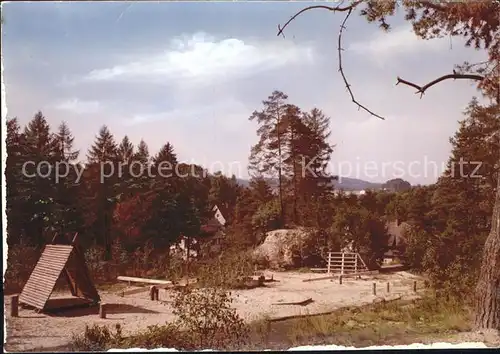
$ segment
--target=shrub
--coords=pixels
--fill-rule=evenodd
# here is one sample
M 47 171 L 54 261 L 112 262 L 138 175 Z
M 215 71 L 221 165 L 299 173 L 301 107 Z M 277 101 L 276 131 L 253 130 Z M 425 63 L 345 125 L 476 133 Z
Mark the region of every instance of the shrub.
M 232 302 L 231 293 L 224 290 L 216 288 L 194 289 L 187 287 L 178 291 L 174 297 L 173 302 L 174 313 L 178 318 L 177 324 L 183 331 L 185 335 L 187 347 L 182 349 L 198 349 L 203 348 L 222 349 L 231 344 L 243 344 L 247 338 L 248 334 L 247 327 L 237 313 L 235 309 L 230 306 Z
M 186 350 L 192 350 L 209 348 L 216 349 L 224 349 L 233 345 L 245 344 L 248 334 L 248 327 L 231 306 L 232 301 L 231 294 L 221 289 L 214 288 L 200 289 L 186 288 L 176 291 L 173 298 L 173 312 L 178 318 L 175 322 L 162 325 L 149 326 L 147 330 L 126 338 L 122 336 L 122 328 L 117 323 L 115 332 L 110 331 L 106 326 L 95 325 L 91 327 L 86 326 L 84 333 L 80 335 L 73 335 L 72 350 L 89 351 L 102 351 L 112 348 L 124 348 L 137 347 L 150 349 L 159 347 Z
M 237 288 L 240 282 L 240 279 L 253 275 L 255 270 L 253 260 L 249 252 L 242 252 L 234 253 L 228 252 L 213 260 L 204 262 L 200 262 L 195 265 L 197 267 L 192 269 L 194 276 L 198 279 L 200 286 L 215 287 L 219 287 L 228 289 Z
M 74 351 L 103 351 L 112 348 L 118 348 L 123 342 L 121 325 L 117 324 L 115 333 L 113 333 L 105 326 L 94 325 L 90 328 L 87 324 L 83 335 L 73 335 L 71 346 Z
M 149 349 L 162 347 L 165 348 L 169 348 L 182 349 L 186 347 L 185 339 L 182 332 L 181 332 L 176 324 L 168 323 L 164 325 L 158 325 L 148 326 L 147 330 L 143 332 L 122 340 L 121 347 L 128 348 L 133 347 L 137 347 Z
M 21 244 L 11 245 L 8 248 L 7 268 L 5 272 L 4 285 L 4 293 L 11 293 L 20 292 L 34 268 L 41 254 L 41 250 L 32 246 Z

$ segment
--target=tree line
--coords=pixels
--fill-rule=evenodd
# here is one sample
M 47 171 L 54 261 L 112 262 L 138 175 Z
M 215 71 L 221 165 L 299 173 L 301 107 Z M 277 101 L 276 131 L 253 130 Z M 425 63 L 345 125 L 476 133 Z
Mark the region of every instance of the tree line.
M 202 166 L 190 165 L 180 162 L 171 143 L 166 143 L 155 155 L 150 156 L 147 143 L 142 139 L 136 147 L 126 135 L 119 143 L 105 125 L 101 128 L 82 162 L 80 151 L 74 150 L 74 137 L 68 125 L 63 121 L 56 131 L 52 130 L 42 112 L 38 112 L 24 128 L 20 126 L 17 117 L 7 120 L 7 157 L 6 170 L 7 192 L 8 244 L 26 243 L 40 247 L 49 241 L 55 233 L 65 234 L 78 232 L 86 247 L 95 244 L 104 247 L 107 260 L 111 257 L 112 243 L 119 239 L 129 250 L 150 240 L 156 248 L 164 248 L 177 241 L 180 235 L 196 237 L 200 234 L 200 226 L 210 218 L 212 205 L 220 205 L 228 213 L 225 218 L 236 218 L 244 224 L 248 245 L 257 242 L 256 233 L 275 227 L 304 223 L 311 210 L 305 206 L 312 201 L 318 203 L 331 187 L 325 182 L 332 178 L 324 172 L 333 148 L 328 144 L 328 118 L 318 109 L 303 113 L 297 106 L 286 103 L 286 94 L 276 91 L 264 103 L 264 109 L 249 118 L 258 121 L 259 142 L 251 148 L 250 168 L 253 172 L 249 188 L 242 187 L 234 176 L 229 178 L 220 173 L 208 174 Z M 160 170 L 165 161 L 180 172 L 165 178 Z M 268 178 L 275 176 L 276 171 L 280 182 L 278 194 L 271 188 Z M 67 164 L 64 178 L 58 177 L 56 165 Z M 285 210 L 285 199 L 292 195 L 293 209 Z M 250 215 L 251 222 L 246 226 L 245 219 Z M 273 215 L 274 210 L 279 210 L 279 216 Z M 140 174 L 146 169 L 153 173 Z
M 324 251 L 339 250 L 350 243 L 356 251 L 370 255 L 369 263 L 379 262 L 388 246 L 387 222 L 394 220 L 405 221 L 409 226 L 405 236 L 407 243 L 403 260 L 411 269 L 427 273 L 436 287 L 460 294 L 473 284 L 479 271 L 482 247 L 491 226 L 492 196 L 498 173 L 495 163 L 499 148 L 496 140 L 487 138 L 499 129 L 496 105 L 482 106 L 474 99 L 470 104 L 455 136 L 450 139 L 453 149 L 448 164 L 448 169 L 434 185 L 407 187 L 404 181 L 397 180 L 395 191 L 367 191 L 363 196 L 334 191 L 333 176 L 327 174 L 326 166 L 335 147 L 328 143 L 330 119 L 317 108 L 308 112 L 288 103 L 285 93 L 273 92 L 263 103 L 263 109 L 252 114 L 250 119 L 257 121 L 258 142 L 251 148 L 249 163 L 252 176 L 248 186 L 243 186 L 235 176 L 227 177 L 220 173 L 207 174 L 203 167 L 179 162 L 172 144 L 167 143 L 151 157 L 146 142 L 142 141 L 135 147 L 126 135 L 118 144 L 107 127 L 103 126 L 86 155 L 86 164 L 78 163 L 79 152 L 73 148 L 74 138 L 67 124 L 63 122 L 54 133 L 42 113 L 38 112 L 22 130 L 16 118 L 7 121 L 7 240 L 9 245 L 44 246 L 56 232 L 62 234 L 78 232 L 85 248 L 99 247 L 103 249 L 104 261 L 118 257 L 113 247 L 118 242 L 127 254 L 149 243 L 154 250 L 168 253 L 168 248 L 182 235 L 201 238 L 205 236 L 200 227 L 212 217 L 212 205 L 220 206 L 228 223 L 224 248 L 245 251 L 261 244 L 267 231 L 282 228 L 306 227 L 313 231 L 316 247 Z M 139 169 L 141 164 L 154 172 L 164 160 L 186 172 L 182 178 L 174 174 L 168 179 L 152 172 L 152 177 L 125 169 L 120 179 L 115 174 L 100 181 L 100 162 L 132 164 Z M 79 166 L 84 172 L 79 180 L 74 169 L 57 184 L 49 171 L 43 171 L 48 177 L 26 177 L 22 172 L 22 164 L 27 161 L 65 162 Z M 459 165 L 460 160 L 481 162 L 479 171 L 475 165 Z M 473 173 L 481 178 L 471 178 Z

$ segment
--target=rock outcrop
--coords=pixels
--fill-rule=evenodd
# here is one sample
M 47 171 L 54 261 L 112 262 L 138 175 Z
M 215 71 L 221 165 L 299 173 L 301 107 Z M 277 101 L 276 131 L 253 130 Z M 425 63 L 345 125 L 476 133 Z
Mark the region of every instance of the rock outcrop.
M 287 269 L 296 267 L 307 266 L 312 262 L 318 258 L 316 250 L 316 239 L 314 230 L 301 229 L 280 229 L 271 231 L 267 233 L 264 242 L 255 249 L 253 253 L 254 258 L 258 264 L 274 269 L 284 268 Z

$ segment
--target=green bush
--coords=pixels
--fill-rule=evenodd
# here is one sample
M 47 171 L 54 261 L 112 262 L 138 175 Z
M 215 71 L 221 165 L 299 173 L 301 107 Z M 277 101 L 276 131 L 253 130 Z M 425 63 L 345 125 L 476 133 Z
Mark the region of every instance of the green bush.
M 197 289 L 187 287 L 178 291 L 174 297 L 173 302 L 174 314 L 179 318 L 177 322 L 178 328 L 182 329 L 185 339 L 185 349 L 198 349 L 203 348 L 222 349 L 231 344 L 239 343 L 243 344 L 247 338 L 248 334 L 247 327 L 237 313 L 235 309 L 231 307 L 233 300 L 230 293 L 222 289 L 215 288 Z
M 254 262 L 249 252 L 241 251 L 243 252 L 233 253 L 229 252 L 221 254 L 221 256 L 213 260 L 202 262 L 198 262 L 192 269 L 192 273 L 191 275 L 197 278 L 200 286 L 215 287 L 230 289 L 238 288 L 241 279 L 253 275 L 255 270 L 254 267 Z
M 159 347 L 186 350 L 194 350 L 207 348 L 218 349 L 224 349 L 233 345 L 244 344 L 248 337 L 248 327 L 231 306 L 232 300 L 231 293 L 219 288 L 195 289 L 187 287 L 176 291 L 173 298 L 173 313 L 178 317 L 176 321 L 162 325 L 149 326 L 146 331 L 127 337 L 122 337 L 122 329 L 120 325 L 116 325 L 116 331 L 112 332 L 105 326 L 95 325 L 91 327 L 86 326 L 83 334 L 73 336 L 72 349 L 76 351 L 102 351 L 112 348 L 124 348 L 137 347 L 150 349 Z
M 87 324 L 83 335 L 73 335 L 73 339 L 71 345 L 71 349 L 75 351 L 103 351 L 112 348 L 117 348 L 121 346 L 123 341 L 121 325 L 117 324 L 115 333 L 111 332 L 108 327 L 104 326 L 94 325 L 90 328 Z
M 123 340 L 120 346 L 123 348 L 139 347 L 149 349 L 162 347 L 163 348 L 169 348 L 182 349 L 186 347 L 188 343 L 185 343 L 185 338 L 176 324 L 170 324 L 168 323 L 164 325 L 158 325 L 148 326 L 147 330 Z

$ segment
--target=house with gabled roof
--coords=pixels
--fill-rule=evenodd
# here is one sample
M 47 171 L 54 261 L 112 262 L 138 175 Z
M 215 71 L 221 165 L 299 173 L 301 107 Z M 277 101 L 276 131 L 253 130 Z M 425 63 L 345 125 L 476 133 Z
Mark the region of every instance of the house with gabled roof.
M 227 223 L 227 221 L 221 209 L 217 204 L 212 208 L 213 216 L 204 224 L 200 227 L 201 234 L 199 239 L 195 239 L 191 238 L 189 241 L 189 258 L 192 259 L 198 257 L 201 244 L 209 245 L 209 251 L 212 253 L 216 253 L 220 251 L 221 242 L 224 237 L 223 231 Z M 171 247 L 172 251 L 180 252 L 184 260 L 188 259 L 187 237 L 181 236 L 179 243 Z

